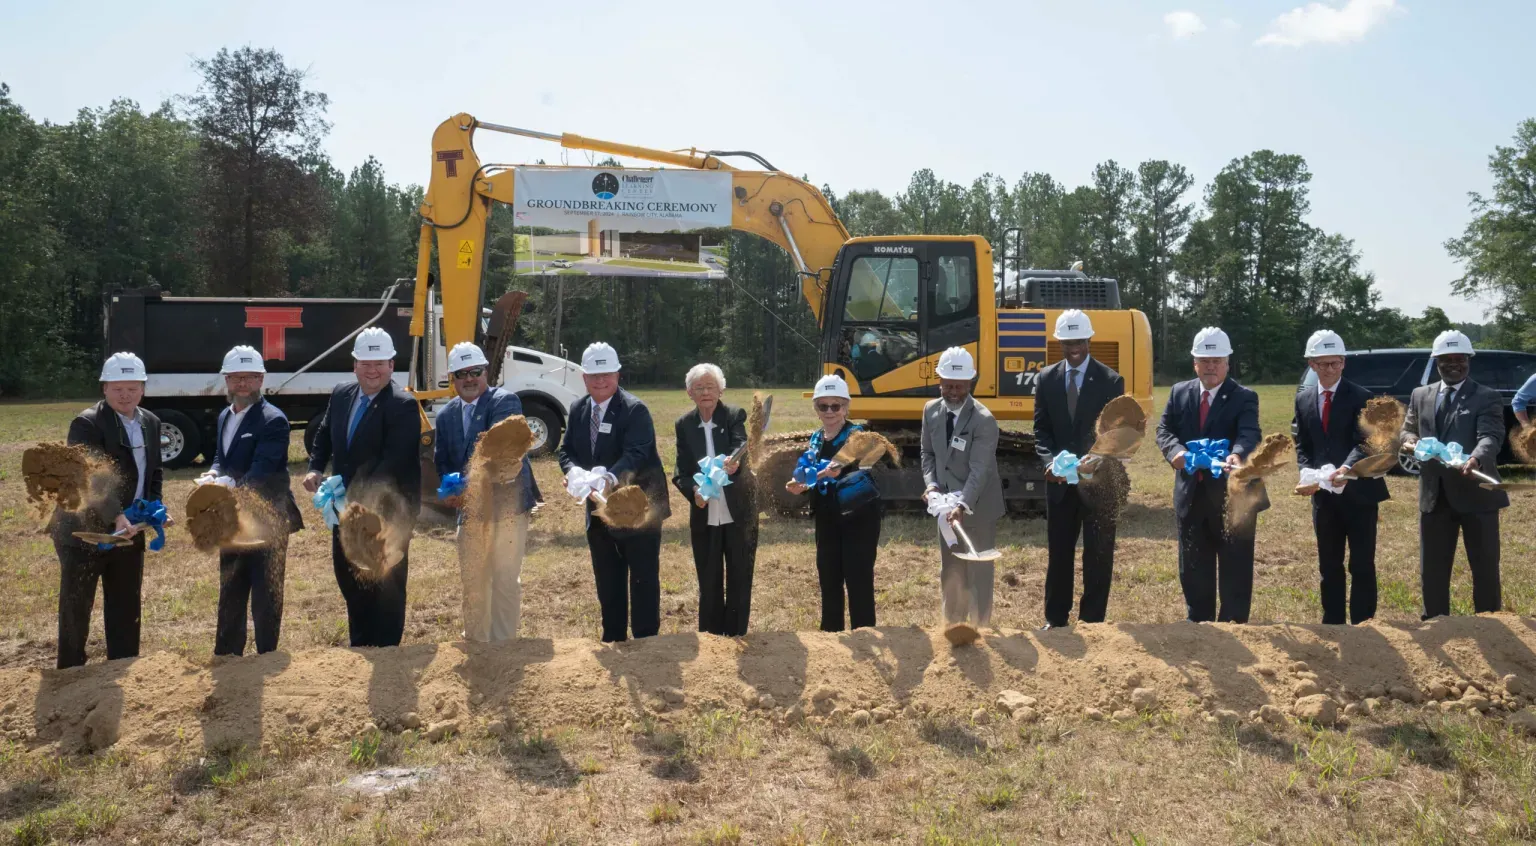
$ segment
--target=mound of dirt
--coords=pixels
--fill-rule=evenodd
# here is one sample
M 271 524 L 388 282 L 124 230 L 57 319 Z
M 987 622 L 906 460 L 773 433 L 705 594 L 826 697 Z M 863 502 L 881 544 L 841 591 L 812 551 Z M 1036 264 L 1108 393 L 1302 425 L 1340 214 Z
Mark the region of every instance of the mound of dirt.
M 1112 430 L 1130 428 L 1145 436 L 1147 422 L 1146 415 L 1138 402 L 1132 396 L 1123 394 L 1110 400 L 1101 411 L 1096 423 L 1096 432 L 1101 435 Z
M 1274 434 L 1266 437 L 1238 468 L 1231 473 L 1231 482 L 1245 482 L 1269 476 L 1292 462 L 1291 452 L 1294 444 L 1288 435 Z
M 401 532 L 394 524 L 385 521 L 379 512 L 353 499 L 340 517 L 339 535 L 344 554 L 360 578 L 366 580 L 378 580 L 403 559 L 409 529 Z
M 754 632 L 739 640 L 689 632 L 607 645 L 583 639 L 520 639 L 499 643 L 418 644 L 384 649 L 325 648 L 247 656 L 210 667 L 170 652 L 61 671 L 26 668 L 0 671 L 0 734 L 39 755 L 96 751 L 110 746 L 132 757 L 169 758 L 204 749 L 271 748 L 296 736 L 311 742 L 342 744 L 373 726 L 397 731 L 456 719 L 467 738 L 484 732 L 494 720 L 527 731 L 580 727 L 618 728 L 629 722 L 721 709 L 766 719 L 836 723 L 860 708 L 920 719 L 969 719 L 980 708 L 999 718 L 1077 722 L 1089 708 L 1107 713 L 1131 707 L 1185 715 L 1290 711 L 1300 698 L 1324 694 L 1336 702 L 1358 704 L 1356 720 L 1413 721 L 1426 699 L 1438 710 L 1464 685 L 1479 688 L 1478 703 L 1499 714 L 1530 704 L 1536 673 L 1536 628 L 1529 619 L 1501 614 L 1398 625 L 1373 621 L 1357 626 L 1278 625 L 1086 624 L 1047 632 L 993 630 L 966 648 L 953 650 L 941 631 L 891 627 L 839 633 Z
M 234 538 L 240 529 L 240 516 L 233 490 L 216 484 L 202 484 L 194 488 L 188 498 L 185 507 L 187 528 L 197 549 L 204 552 L 214 551 Z
M 45 441 L 27 449 L 22 454 L 22 469 L 28 500 L 45 512 L 51 504 L 68 511 L 77 511 L 90 500 L 93 481 L 110 473 L 110 463 L 92 454 L 85 446 Z
M 1519 459 L 1524 463 L 1529 464 L 1536 463 L 1536 425 L 1528 425 L 1518 429 L 1510 435 L 1510 442 L 1511 448 Z
M 838 464 L 850 465 L 856 462 L 863 467 L 871 467 L 883 457 L 888 457 L 893 465 L 900 467 L 900 451 L 884 435 L 868 430 L 861 430 L 851 434 L 843 446 L 834 456 L 832 460 Z
M 1359 416 L 1359 423 L 1366 433 L 1366 447 L 1371 454 L 1378 454 L 1397 450 L 1402 427 L 1406 416 L 1406 406 L 1392 397 L 1384 396 L 1370 399 Z
M 652 508 L 649 498 L 643 489 L 636 485 L 625 485 L 618 488 L 608 495 L 605 502 L 592 512 L 612 527 L 623 529 L 638 529 L 644 527 L 651 519 Z
M 501 420 L 480 436 L 471 461 L 470 473 L 487 474 L 492 481 L 509 482 L 517 478 L 521 471 L 521 463 L 534 441 L 534 436 L 524 417 L 519 414 Z

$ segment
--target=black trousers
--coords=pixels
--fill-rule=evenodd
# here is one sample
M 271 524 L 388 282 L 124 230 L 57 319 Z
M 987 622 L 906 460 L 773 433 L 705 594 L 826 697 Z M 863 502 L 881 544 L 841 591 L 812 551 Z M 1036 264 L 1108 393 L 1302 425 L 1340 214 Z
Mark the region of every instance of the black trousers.
M 405 622 L 409 560 L 408 548 L 400 562 L 376 581 L 359 579 L 342 548 L 338 530 L 333 529 L 332 548 L 333 566 L 338 585 L 346 602 L 350 641 L 352 647 L 375 647 L 398 646 L 402 639 Z
M 755 547 L 748 540 L 748 526 L 738 521 L 720 526 L 690 527 L 690 535 L 699 588 L 699 631 L 726 636 L 742 636 L 746 634 L 749 620 L 752 582 L 755 564 Z
M 217 621 L 214 655 L 242 655 L 247 639 L 247 607 L 254 627 L 257 654 L 275 651 L 279 642 L 283 605 L 287 538 L 284 534 L 269 547 L 247 552 L 221 552 L 220 559 L 221 584 L 217 609 Z
M 1083 592 L 1079 609 L 1079 622 L 1104 622 L 1112 582 L 1116 524 L 1114 510 L 1090 508 L 1075 489 L 1069 489 L 1060 501 L 1047 501 L 1048 563 L 1044 591 L 1045 622 L 1055 626 L 1066 626 L 1071 611 L 1073 599 L 1077 540 L 1081 534 L 1083 545 Z
M 617 538 L 602 520 L 588 516 L 587 537 L 601 612 L 603 642 L 627 641 L 627 630 L 632 630 L 634 638 L 652 637 L 659 633 L 660 611 L 659 555 L 661 541 L 661 531 L 623 532 Z
M 1450 583 L 1459 532 L 1464 539 L 1473 581 L 1473 605 L 1476 613 L 1501 611 L 1499 511 L 1460 513 L 1453 510 L 1442 491 L 1433 510 L 1420 515 L 1421 563 L 1421 589 L 1424 605 L 1423 620 L 1450 614 Z
M 1377 503 L 1354 503 L 1346 501 L 1341 495 L 1320 492 L 1312 496 L 1313 518 L 1319 558 L 1322 624 L 1360 623 L 1375 616 L 1378 595 L 1375 563 L 1378 517 Z M 1345 568 L 1346 546 L 1348 553 L 1348 580 Z M 1349 615 L 1346 619 L 1346 596 Z
M 846 589 L 848 621 L 852 629 L 876 626 L 874 571 L 882 519 L 880 506 L 876 503 L 847 518 L 842 518 L 834 511 L 817 511 L 815 518 L 816 563 L 821 594 L 821 631 L 833 632 L 844 630 L 844 593 Z
M 1247 623 L 1251 606 L 1255 535 L 1251 524 L 1245 532 L 1229 533 L 1225 530 L 1223 510 L 1211 507 L 1210 503 L 1193 504 L 1187 515 L 1178 521 L 1179 543 L 1179 574 L 1187 609 L 1187 620 Z
M 54 538 L 55 549 L 61 565 L 60 576 L 57 668 L 85 665 L 91 615 L 98 579 L 102 585 L 105 641 L 108 661 L 139 655 L 141 623 L 141 596 L 145 540 L 142 532 L 131 545 L 100 551 L 67 535 Z

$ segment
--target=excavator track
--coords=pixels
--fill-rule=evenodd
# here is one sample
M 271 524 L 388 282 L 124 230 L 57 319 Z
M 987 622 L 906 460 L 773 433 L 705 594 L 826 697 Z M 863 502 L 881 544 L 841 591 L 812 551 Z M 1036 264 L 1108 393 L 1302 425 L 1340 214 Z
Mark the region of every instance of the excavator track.
M 1044 472 L 1036 453 L 1033 433 L 1001 430 L 996 460 L 1004 483 L 1004 499 L 1010 513 L 1044 514 Z M 813 430 L 773 434 L 765 438 L 764 455 L 753 463 L 754 474 L 761 484 L 760 495 L 765 506 L 780 515 L 794 517 L 809 516 L 806 497 L 791 494 L 784 488 L 799 458 L 808 447 Z M 921 495 L 924 489 L 920 456 L 921 429 L 915 425 L 901 426 L 872 425 L 872 429 L 882 434 L 902 451 L 902 466 L 898 468 L 883 460 L 872 470 L 884 504 L 903 510 L 916 510 L 922 508 Z

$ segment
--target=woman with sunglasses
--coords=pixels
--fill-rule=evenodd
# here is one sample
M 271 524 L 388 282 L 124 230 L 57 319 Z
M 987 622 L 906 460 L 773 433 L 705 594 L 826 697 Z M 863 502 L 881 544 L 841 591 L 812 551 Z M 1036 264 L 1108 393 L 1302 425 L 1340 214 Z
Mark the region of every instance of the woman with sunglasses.
M 876 626 L 874 583 L 874 568 L 881 526 L 882 508 L 871 479 L 847 479 L 858 470 L 857 464 L 841 465 L 833 463 L 817 472 L 814 485 L 791 479 L 785 489 L 794 494 L 809 494 L 814 519 L 817 569 L 821 592 L 821 631 L 844 631 L 844 590 L 852 629 Z M 852 433 L 863 428 L 847 420 L 850 396 L 846 383 L 837 375 L 822 376 L 813 390 L 813 404 L 822 427 L 812 435 L 810 447 L 801 460 L 801 466 L 813 468 L 834 457 Z M 864 482 L 861 491 L 839 490 L 841 480 Z

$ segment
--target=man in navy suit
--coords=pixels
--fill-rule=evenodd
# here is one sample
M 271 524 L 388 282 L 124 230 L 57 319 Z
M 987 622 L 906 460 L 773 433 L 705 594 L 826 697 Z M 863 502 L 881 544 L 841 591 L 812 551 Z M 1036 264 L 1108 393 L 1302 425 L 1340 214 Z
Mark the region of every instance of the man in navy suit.
M 1079 622 L 1104 622 L 1111 588 L 1118 502 L 1083 496 L 1082 491 L 1048 472 L 1053 459 L 1062 449 L 1084 457 L 1095 442 L 1096 421 L 1108 401 L 1125 393 L 1124 377 L 1089 355 L 1093 327 L 1088 316 L 1078 309 L 1063 311 L 1056 323 L 1054 337 L 1060 342 L 1063 359 L 1043 371 L 1036 380 L 1034 422 L 1037 453 L 1047 471 L 1047 526 L 1048 560 L 1044 594 L 1045 623 L 1042 630 L 1067 626 L 1073 602 L 1074 563 L 1079 535 L 1083 544 L 1083 592 L 1079 608 Z
M 590 344 L 583 354 L 582 367 L 589 396 L 571 404 L 568 423 L 558 454 L 560 465 L 569 478 L 573 469 L 596 472 L 600 467 L 609 493 L 622 482 L 632 483 L 644 490 L 652 503 L 648 522 L 640 529 L 617 529 L 591 517 L 594 501 L 587 499 L 587 534 L 602 617 L 602 641 L 625 641 L 627 627 L 637 638 L 657 635 L 660 622 L 659 556 L 662 520 L 670 514 L 666 475 L 657 451 L 653 421 L 647 406 L 636 397 L 618 387 L 619 360 L 615 350 L 605 342 Z
M 357 335 L 353 350 L 355 383 L 336 386 L 320 422 L 303 486 L 311 492 L 318 490 L 328 463 L 341 478 L 350 499 L 365 500 L 386 523 L 403 527 L 407 547 L 399 563 L 376 579 L 359 580 L 341 545 L 339 531 L 333 528 L 332 551 L 334 573 L 347 606 L 351 646 L 395 646 L 401 642 L 405 621 L 409 537 L 420 508 L 421 471 L 419 449 L 421 430 L 419 405 L 405 390 L 395 387 L 391 377 L 396 351 L 392 340 L 385 330 L 371 326 Z
M 476 530 L 485 532 L 487 537 L 465 537 L 462 493 L 443 498 L 444 503 L 459 510 L 458 551 L 463 588 L 465 640 L 496 642 L 516 637 L 520 619 L 520 574 L 530 516 L 536 500 L 530 462 L 524 455 L 517 478 L 511 485 L 496 483 L 490 489 L 489 501 L 476 505 L 487 512 L 487 519 Z M 436 414 L 435 466 L 440 477 L 464 472 L 480 435 L 500 421 L 524 412 L 517 394 L 488 385 L 488 362 L 482 350 L 471 342 L 461 342 L 448 354 L 453 389 L 458 394 Z
M 1304 387 L 1295 398 L 1296 452 L 1299 467 L 1319 470 L 1332 465 L 1331 482 L 1344 488 L 1320 489 L 1312 495 L 1313 524 L 1317 539 L 1323 624 L 1359 623 L 1374 616 L 1377 604 L 1375 557 L 1379 503 L 1389 498 L 1384 478 L 1338 479 L 1357 461 L 1365 456 L 1365 434 L 1358 419 L 1371 395 L 1365 388 L 1343 378 L 1345 345 L 1341 337 L 1330 330 L 1319 330 L 1309 338 L 1305 352 L 1309 366 L 1317 376 L 1316 387 Z M 1348 575 L 1347 618 L 1345 558 L 1348 547 Z
M 221 550 L 219 558 L 221 578 L 214 655 L 242 655 L 247 641 L 246 614 L 249 605 L 258 654 L 277 649 L 281 625 L 288 535 L 303 528 L 302 518 L 291 492 L 287 470 L 290 426 L 284 413 L 261 397 L 265 371 L 262 355 L 250 346 L 240 345 L 227 352 L 221 370 L 231 405 L 219 414 L 215 436 L 215 455 L 211 468 L 197 481 L 245 488 L 259 495 L 271 508 L 272 525 L 262 526 L 268 545 L 250 551 Z
M 1156 434 L 1159 448 L 1175 471 L 1174 505 L 1178 525 L 1180 578 L 1190 622 L 1247 622 L 1251 603 L 1254 549 L 1254 520 L 1245 521 L 1228 532 L 1225 523 L 1229 471 L 1239 466 L 1243 457 L 1255 449 L 1261 437 L 1257 394 L 1227 377 L 1232 349 L 1227 334 L 1217 327 L 1206 327 L 1197 334 L 1192 352 L 1197 379 L 1177 383 L 1171 391 Z M 1203 439 L 1228 440 L 1231 455 L 1224 461 L 1220 477 L 1209 471 L 1187 472 L 1188 443 Z M 1271 505 L 1259 479 L 1254 510 L 1263 511 Z M 1218 612 L 1218 573 L 1220 608 Z

